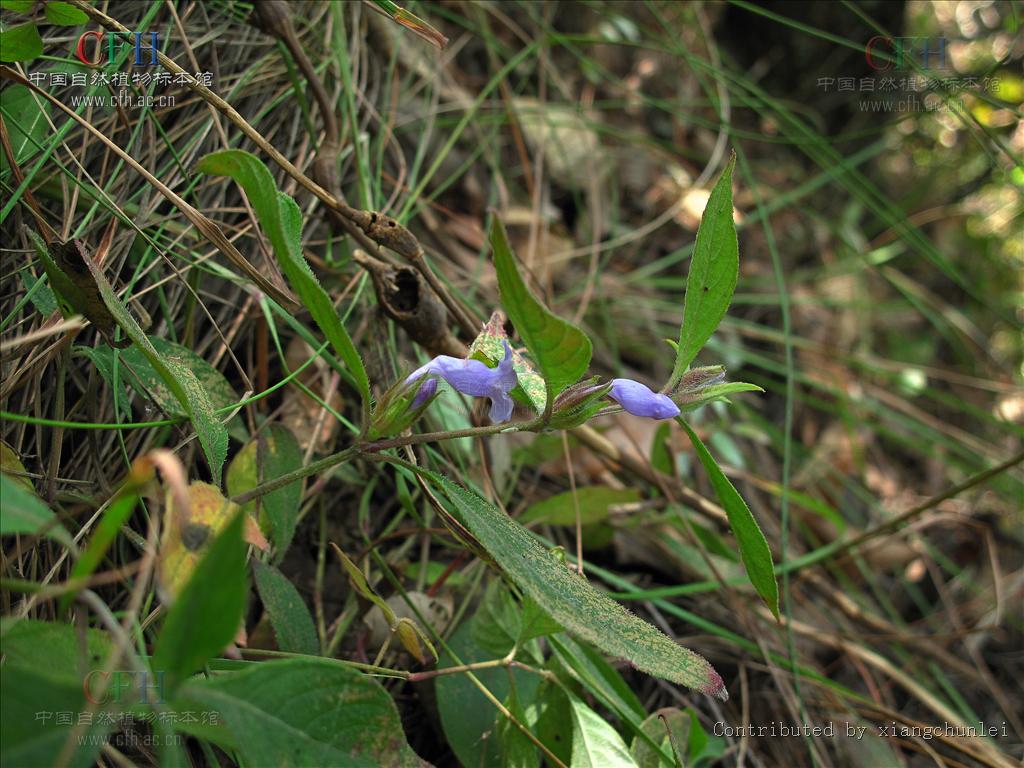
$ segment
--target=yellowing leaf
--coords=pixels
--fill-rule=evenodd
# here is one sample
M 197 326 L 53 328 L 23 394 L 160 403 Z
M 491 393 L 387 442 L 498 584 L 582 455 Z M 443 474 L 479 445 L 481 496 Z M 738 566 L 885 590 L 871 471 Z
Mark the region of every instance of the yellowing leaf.
M 189 487 L 190 506 L 188 510 L 182 510 L 175 505 L 169 495 L 167 503 L 170 507 L 169 522 L 161 548 L 158 575 L 167 602 L 173 601 L 189 581 L 198 563 L 212 542 L 240 510 L 237 504 L 228 501 L 215 486 L 201 482 L 193 482 Z M 244 534 L 247 542 L 265 550 L 268 546 L 258 527 L 250 517 L 246 516 Z

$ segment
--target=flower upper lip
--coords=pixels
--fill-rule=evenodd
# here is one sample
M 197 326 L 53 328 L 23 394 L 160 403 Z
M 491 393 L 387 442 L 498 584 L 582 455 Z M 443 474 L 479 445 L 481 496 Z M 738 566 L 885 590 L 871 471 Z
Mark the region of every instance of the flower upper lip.
M 489 415 L 493 423 L 501 423 L 511 418 L 514 402 L 509 394 L 519 381 L 513 368 L 512 351 L 507 341 L 503 341 L 505 356 L 496 367 L 491 368 L 481 361 L 440 355 L 415 371 L 404 382 L 409 384 L 426 376 L 430 378 L 421 385 L 412 405 L 417 407 L 437 390 L 436 378 L 442 378 L 460 393 L 478 397 L 488 397 L 491 402 Z

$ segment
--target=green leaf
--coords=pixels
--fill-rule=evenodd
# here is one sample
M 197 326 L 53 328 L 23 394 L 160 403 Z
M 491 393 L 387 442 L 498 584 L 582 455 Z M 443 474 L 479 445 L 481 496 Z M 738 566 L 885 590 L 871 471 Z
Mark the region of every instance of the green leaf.
M 50 283 L 61 301 L 63 315 L 68 316 L 77 313 L 82 315 L 106 337 L 111 339 L 117 326 L 117 321 L 107 306 L 94 279 L 86 267 L 89 260 L 81 241 L 73 240 L 63 243 L 48 244 L 32 230 L 27 231 L 42 262 Z
M 570 705 L 561 681 L 545 678 L 538 688 L 535 699 L 537 703 L 538 715 L 535 731 L 538 738 L 560 760 L 567 766 L 571 766 L 572 758 L 573 722 Z
M 572 491 L 566 491 L 543 500 L 530 506 L 519 519 L 520 523 L 544 522 L 556 525 L 576 525 L 576 503 L 578 503 L 580 520 L 583 525 L 601 522 L 608 518 L 610 507 L 640 500 L 640 493 L 635 488 L 616 489 L 605 486 L 584 486 L 575 491 L 576 502 Z
M 272 175 L 263 162 L 250 153 L 240 150 L 226 150 L 206 155 L 197 163 L 197 170 L 205 174 L 228 176 L 237 182 L 245 192 L 271 244 L 283 272 L 307 309 L 336 352 L 348 367 L 363 401 L 364 411 L 368 413 L 370 398 L 369 381 L 362 361 L 330 298 L 319 283 L 302 254 L 301 243 L 302 215 L 294 200 L 286 194 L 278 192 Z
M 595 712 L 574 695 L 568 694 L 573 724 L 572 768 L 637 768 L 636 764 L 621 737 L 615 729 Z
M 732 176 L 735 160 L 734 154 L 712 190 L 698 229 L 695 246 L 688 273 L 682 321 L 676 359 L 670 382 L 673 387 L 718 326 L 731 301 L 738 277 L 738 243 L 733 216 L 732 193 Z
M 741 557 L 751 583 L 775 617 L 779 618 L 779 597 L 771 553 L 764 535 L 757 522 L 744 500 L 720 468 L 697 435 L 683 419 L 677 417 L 676 421 L 685 429 L 721 503 L 726 512 L 733 532 L 739 545 Z
M 504 657 L 515 644 L 522 628 L 522 618 L 521 611 L 510 591 L 499 577 L 492 580 L 488 585 L 481 603 L 470 622 L 475 643 L 494 657 Z
M 54 512 L 31 490 L 25 488 L 22 480 L 3 473 L 0 477 L 0 536 L 20 533 L 33 534 L 41 533 L 71 548 L 75 546 L 66 529 L 58 523 Z
M 163 378 L 145 353 L 138 347 L 133 346 L 119 352 L 121 359 L 118 368 L 118 376 L 120 380 L 153 400 L 160 409 L 170 417 L 188 417 L 188 412 L 167 386 Z M 148 337 L 152 345 L 161 358 L 168 359 L 189 370 L 203 387 L 214 410 L 230 407 L 238 402 L 238 396 L 223 374 L 192 350 L 163 338 Z M 80 348 L 81 352 L 90 358 L 109 385 L 114 387 L 114 350 L 105 343 L 92 348 Z
M 675 398 L 683 413 L 687 413 L 716 400 L 724 399 L 727 395 L 750 391 L 763 392 L 764 390 L 758 385 L 742 382 L 727 382 L 705 388 L 698 393 Z
M 35 0 L 0 0 L 0 8 L 14 12 L 24 14 L 30 13 L 35 3 Z
M 297 442 L 289 429 L 273 423 L 239 451 L 230 463 L 226 472 L 226 484 L 230 496 L 237 496 L 254 488 L 259 484 L 273 480 L 302 466 L 302 454 Z M 280 563 L 291 543 L 296 527 L 302 494 L 302 480 L 297 481 L 266 494 L 243 505 L 247 513 L 253 514 L 259 507 L 261 524 L 273 541 L 275 549 L 275 560 Z
M 41 99 L 42 105 L 38 104 L 32 92 L 28 87 L 18 84 L 8 86 L 4 91 L 0 107 L 3 112 L 8 129 L 14 157 L 17 163 L 21 165 L 38 151 L 49 130 L 46 117 L 50 110 L 49 103 Z M 6 153 L 0 153 L 0 170 L 5 171 L 9 169 Z
M 46 18 L 51 24 L 63 26 L 73 26 L 82 25 L 88 23 L 89 19 L 88 15 L 68 3 L 57 0 L 50 0 L 45 7 L 45 14 Z
M 162 356 L 121 301 L 100 269 L 84 251 L 77 240 L 60 248 L 66 266 L 82 277 L 75 286 L 84 292 L 86 283 L 80 266 L 84 264 L 92 278 L 90 291 L 94 288 L 106 309 L 132 342 L 138 347 L 192 421 L 197 433 L 216 485 L 220 485 L 223 465 L 226 458 L 228 438 L 226 429 L 216 416 L 209 394 L 188 365 Z M 33 230 L 28 230 L 37 252 L 43 260 L 51 279 L 65 270 L 50 257 L 48 245 Z M 70 279 L 65 272 L 63 280 Z M 61 286 L 53 285 L 60 292 Z
M 466 674 L 448 674 L 436 678 L 435 684 L 437 704 L 442 728 L 449 745 L 462 765 L 483 768 L 503 768 L 499 746 L 496 736 L 496 709 Z M 472 626 L 464 622 L 448 640 L 448 648 L 457 656 L 458 661 L 448 651 L 442 652 L 437 668 L 452 667 L 459 663 L 475 663 L 495 658 L 474 642 Z M 504 700 L 510 692 L 510 677 L 507 669 L 491 668 L 477 670 L 472 674 L 500 700 Z M 516 668 L 511 674 L 522 701 L 531 701 L 538 689 L 539 679 L 537 675 Z
M 4 618 L 1 630 L 3 661 L 0 665 L 0 709 L 3 713 L 3 726 L 0 730 L 0 763 L 6 766 L 54 766 L 77 721 L 77 713 L 87 708 L 82 681 L 90 671 L 101 669 L 110 649 L 110 644 L 105 634 L 97 630 L 83 628 L 85 640 L 83 644 L 76 628 L 70 625 L 28 620 L 13 620 Z M 84 731 L 68 765 L 76 768 L 94 765 L 103 738 L 110 729 L 111 719 L 96 715 L 92 726 Z M 74 712 L 71 722 L 57 724 L 57 712 Z M 99 710 L 106 714 L 106 706 Z
M 512 718 L 500 716 L 497 723 L 497 735 L 501 748 L 503 768 L 540 768 L 540 756 L 534 742 L 513 722 Z M 517 689 L 513 687 L 504 702 L 506 708 L 518 722 L 529 728 L 534 724 L 530 722 L 530 715 L 535 715 L 536 711 L 532 708 L 528 713 L 517 693 Z
M 546 382 L 548 403 L 567 387 L 580 379 L 588 368 L 592 353 L 592 345 L 589 339 L 581 330 L 551 313 L 531 292 L 520 275 L 502 222 L 494 216 L 490 236 L 503 307 L 531 354 Z
M 683 711 L 674 707 L 667 707 L 658 710 L 650 715 L 642 724 L 641 729 L 653 742 L 661 747 L 662 752 L 677 756 L 682 759 L 682 765 L 686 765 L 687 746 L 691 727 L 691 718 Z M 676 768 L 677 763 L 676 759 L 670 762 L 646 740 L 638 735 L 631 744 L 630 751 L 639 768 Z
M 254 559 L 253 565 L 257 590 L 268 614 L 280 650 L 308 655 L 317 655 L 319 651 L 319 643 L 313 621 L 308 609 L 294 585 L 278 569 Z
M 156 642 L 152 660 L 154 672 L 164 671 L 172 688 L 201 667 L 210 658 L 221 653 L 234 638 L 241 622 L 248 589 L 245 570 L 246 545 L 243 540 L 244 512 L 239 511 L 213 542 L 171 607 Z
M 0 62 L 14 62 L 31 60 L 40 56 L 43 51 L 43 44 L 36 25 L 32 23 L 26 23 L 0 32 Z
M 27 476 L 27 471 L 20 459 L 13 449 L 5 442 L 0 439 L 0 472 L 8 476 L 14 482 L 26 490 L 34 494 L 35 490 L 31 478 Z
M 406 742 L 397 710 L 386 690 L 370 678 L 329 660 L 299 659 L 259 663 L 243 670 L 211 678 L 189 681 L 181 690 L 179 709 L 203 709 L 218 712 L 225 725 L 212 738 L 237 750 L 246 764 L 254 766 L 386 766 L 390 768 L 421 766 L 421 762 Z
M 563 627 L 555 621 L 531 598 L 528 596 L 523 599 L 521 625 L 517 641 L 520 645 L 531 639 L 554 634 L 564 631 Z
M 448 43 L 448 38 L 427 22 L 413 13 L 399 6 L 392 0 L 372 0 L 372 2 L 394 21 L 412 31 L 418 36 L 434 45 L 442 50 Z
M 568 673 L 602 704 L 624 721 L 638 727 L 646 715 L 646 711 L 639 699 L 616 669 L 590 647 L 578 642 L 566 635 L 557 635 L 549 639 L 550 645 Z
M 453 504 L 462 523 L 525 595 L 535 600 L 552 619 L 609 655 L 626 659 L 641 671 L 724 698 L 728 697 L 721 679 L 706 660 L 675 642 L 595 588 L 585 579 L 546 550 L 520 525 L 489 502 L 438 474 L 418 468 L 420 472 L 446 494 Z

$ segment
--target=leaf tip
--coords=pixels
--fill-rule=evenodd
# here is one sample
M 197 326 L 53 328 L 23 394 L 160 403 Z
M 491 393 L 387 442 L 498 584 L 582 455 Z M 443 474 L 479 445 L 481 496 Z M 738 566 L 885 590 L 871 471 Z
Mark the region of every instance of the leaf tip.
M 709 681 L 699 688 L 700 692 L 717 698 L 724 702 L 728 701 L 729 695 L 724 683 L 721 677 L 714 669 L 709 666 L 707 676 Z

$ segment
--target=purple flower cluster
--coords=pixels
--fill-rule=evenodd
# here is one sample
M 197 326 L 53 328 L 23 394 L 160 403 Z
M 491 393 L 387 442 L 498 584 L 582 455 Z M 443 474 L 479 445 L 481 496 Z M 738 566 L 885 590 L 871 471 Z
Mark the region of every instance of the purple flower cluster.
M 512 351 L 507 341 L 503 341 L 505 357 L 494 369 L 477 360 L 457 358 L 445 355 L 438 356 L 412 373 L 404 382 L 406 386 L 424 378 L 410 407 L 416 408 L 436 393 L 439 379 L 443 379 L 458 392 L 472 396 L 489 398 L 491 403 L 489 414 L 491 420 L 496 424 L 506 421 L 511 417 L 514 403 L 510 393 L 518 383 L 512 360 Z M 656 393 L 642 383 L 630 379 L 618 378 L 612 380 L 608 395 L 631 414 L 659 420 L 672 418 L 680 414 L 680 408 L 666 395 Z

